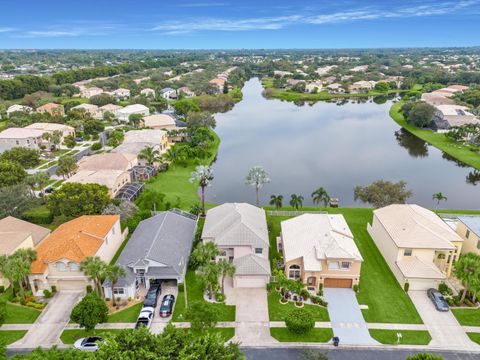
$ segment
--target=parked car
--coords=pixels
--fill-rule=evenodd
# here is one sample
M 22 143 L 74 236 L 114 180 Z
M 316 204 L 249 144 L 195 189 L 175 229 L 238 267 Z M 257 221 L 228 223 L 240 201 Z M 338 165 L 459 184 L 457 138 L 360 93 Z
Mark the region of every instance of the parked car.
M 75 136 L 74 141 L 78 143 L 79 142 L 83 142 L 84 140 L 84 138 L 82 137 L 76 137 Z
M 449 311 L 449 306 L 446 300 L 443 296 L 438 290 L 432 288 L 427 290 L 427 293 L 429 297 L 435 306 L 438 311 Z
M 49 187 L 45 188 L 44 192 L 48 194 L 52 193 L 54 190 L 54 188 L 52 187 Z
M 97 336 L 89 336 L 91 337 L 82 338 L 78 339 L 74 344 L 74 348 L 84 351 L 97 351 L 98 349 L 98 343 L 102 341 L 102 338 Z
M 170 294 L 164 296 L 162 301 L 161 304 L 159 313 L 161 317 L 167 317 L 171 315 L 173 311 L 173 308 L 175 300 L 175 296 Z
M 135 328 L 137 329 L 143 326 L 149 328 L 152 322 L 154 315 L 154 310 L 156 310 L 152 307 L 143 307 L 141 310 L 136 323 Z
M 158 297 L 161 290 L 161 284 L 153 284 L 155 285 L 151 285 L 145 297 L 144 303 L 143 307 L 154 307 L 154 309 L 157 305 Z

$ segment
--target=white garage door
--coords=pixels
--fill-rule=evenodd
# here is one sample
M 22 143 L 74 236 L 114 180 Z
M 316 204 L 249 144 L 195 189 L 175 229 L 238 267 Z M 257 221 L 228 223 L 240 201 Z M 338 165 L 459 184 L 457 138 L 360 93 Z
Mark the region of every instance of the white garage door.
M 267 277 L 265 276 L 235 276 L 234 283 L 234 287 L 255 288 L 266 287 L 267 281 Z
M 434 280 L 430 279 L 410 279 L 409 282 L 410 283 L 409 290 L 427 290 L 430 288 L 437 288 L 438 286 L 439 281 Z
M 81 280 L 61 280 L 57 282 L 57 290 L 84 290 L 86 289 L 86 285 L 85 281 Z

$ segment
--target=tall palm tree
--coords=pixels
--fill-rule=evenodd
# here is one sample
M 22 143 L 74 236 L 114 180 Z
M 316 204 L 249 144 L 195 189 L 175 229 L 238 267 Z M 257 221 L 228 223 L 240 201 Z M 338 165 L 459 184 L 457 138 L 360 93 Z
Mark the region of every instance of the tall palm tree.
M 311 196 L 314 204 L 318 204 L 322 202 L 323 202 L 325 208 L 326 207 L 327 207 L 330 200 L 330 197 L 327 192 L 323 187 L 319 187 L 313 192 L 312 192 Z
M 115 307 L 116 305 L 114 292 L 114 288 L 120 278 L 126 276 L 126 273 L 124 269 L 118 264 L 114 264 L 110 265 L 107 265 L 106 269 L 105 270 L 105 277 L 109 280 L 111 284 L 112 300 L 112 306 Z
M 12 258 L 5 255 L 1 256 L 0 257 L 0 274 L 11 283 L 12 290 L 13 294 L 13 297 L 16 297 L 16 288 L 14 285 L 16 277 L 15 270 L 11 265 L 12 260 L 10 259 Z
M 12 287 L 16 282 L 19 286 L 21 298 L 25 300 L 25 288 L 23 282 L 26 276 L 28 276 L 30 272 L 31 264 L 27 260 L 23 259 L 19 256 L 11 256 L 8 262 L 8 266 L 10 267 L 13 277 Z
M 88 277 L 94 282 L 95 290 L 97 294 L 101 297 L 103 297 L 103 292 L 101 286 L 102 281 L 105 275 L 105 271 L 107 267 L 107 264 L 97 256 L 93 257 L 88 257 L 83 260 L 80 264 L 80 270 Z
M 478 283 L 480 264 L 480 256 L 474 253 L 470 252 L 460 256 L 458 260 L 454 263 L 455 273 L 456 277 L 461 281 L 464 286 L 464 290 L 460 300 L 462 304 L 465 299 L 467 293 L 470 289 L 471 286 L 475 286 L 476 283 Z
M 212 299 L 214 290 L 218 286 L 219 268 L 218 263 L 208 263 L 202 266 L 198 269 L 198 273 L 204 284 L 207 289 L 209 299 Z
M 283 195 L 271 195 L 269 204 L 276 207 L 277 210 L 281 208 L 283 204 Z
M 156 149 L 152 146 L 147 146 L 141 150 L 138 156 L 139 160 L 140 159 L 146 160 L 148 165 L 152 165 L 156 162 L 160 162 L 160 153 L 158 149 Z
M 199 242 L 195 248 L 192 253 L 192 257 L 195 261 L 198 266 L 202 266 L 210 263 L 214 258 L 220 254 L 220 252 L 216 244 L 212 242 Z
M 442 201 L 446 201 L 448 200 L 446 196 L 441 192 L 439 192 L 434 194 L 433 193 L 432 199 L 435 200 L 436 200 L 436 209 L 438 209 L 439 203 Z
M 259 191 L 261 187 L 265 184 L 270 182 L 270 179 L 268 174 L 263 167 L 259 166 L 255 166 L 253 167 L 252 167 L 247 175 L 245 182 L 248 185 L 254 186 L 256 191 L 256 206 L 259 206 Z
M 190 182 L 193 183 L 198 182 L 201 189 L 201 197 L 202 209 L 201 216 L 204 217 L 205 215 L 205 187 L 210 186 L 213 179 L 214 178 L 212 169 L 209 166 L 199 165 L 191 174 Z
M 227 276 L 232 277 L 234 276 L 236 270 L 234 265 L 228 261 L 223 259 L 217 262 L 217 264 L 221 278 L 221 292 L 224 296 L 224 283 L 225 279 Z
M 23 248 L 15 251 L 15 253 L 11 256 L 20 258 L 22 262 L 24 262 L 26 267 L 28 267 L 28 271 L 24 272 L 24 277 L 20 280 L 27 289 L 29 286 L 28 276 L 29 274 L 29 269 L 31 268 L 31 264 L 37 259 L 37 253 L 35 249 L 31 248 Z
M 291 199 L 289 203 L 291 206 L 297 210 L 303 206 L 304 197 L 302 195 L 292 194 L 291 197 Z

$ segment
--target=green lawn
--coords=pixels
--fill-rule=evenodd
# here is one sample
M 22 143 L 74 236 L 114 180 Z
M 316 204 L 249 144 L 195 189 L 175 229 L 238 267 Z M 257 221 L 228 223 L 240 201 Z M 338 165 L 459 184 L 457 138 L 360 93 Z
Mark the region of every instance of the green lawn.
M 369 330 L 371 337 L 383 344 L 396 344 L 403 345 L 401 344 L 416 345 L 428 345 L 431 340 L 431 337 L 428 331 L 414 330 L 395 330 L 373 329 Z M 397 333 L 401 333 L 402 337 L 400 343 L 398 343 Z
M 28 307 L 7 302 L 6 305 L 6 317 L 4 323 L 7 324 L 31 324 L 35 322 L 35 321 L 42 312 L 39 310 Z M 12 290 L 10 286 L 4 293 L 0 295 L 0 299 L 7 300 L 12 296 Z
M 131 236 L 131 234 L 130 232 L 122 243 L 113 257 L 110 262 L 111 265 L 115 264 L 117 260 L 121 254 L 123 250 L 127 244 Z
M 207 331 L 211 333 L 216 333 L 220 334 L 220 335 L 225 342 L 231 339 L 235 334 L 235 328 L 214 328 L 207 330 Z
M 8 345 L 14 342 L 23 338 L 27 331 L 25 330 L 0 330 L 0 343 L 3 344 Z
M 187 298 L 189 303 L 196 301 L 203 301 L 203 288 L 200 282 L 193 271 L 189 270 L 186 275 Z M 210 306 L 214 307 L 218 315 L 218 321 L 235 321 L 235 306 L 231 305 L 217 304 L 210 304 Z M 180 322 L 183 321 L 187 321 L 185 308 L 184 293 L 182 292 L 178 294 L 177 299 L 175 306 L 173 315 L 172 320 Z
M 93 332 L 87 332 L 83 329 L 68 329 L 63 331 L 60 337 L 61 341 L 65 344 L 72 344 L 77 340 L 93 334 Z M 95 335 L 99 335 L 111 333 L 112 334 L 122 331 L 121 329 L 99 329 L 95 330 Z
M 367 231 L 367 224 L 372 220 L 372 209 L 362 208 L 330 208 L 326 209 L 318 208 L 305 208 L 302 210 L 326 210 L 331 213 L 339 213 L 344 215 L 351 230 L 354 235 L 355 241 L 364 259 L 361 270 L 360 291 L 358 298 L 359 303 L 368 305 L 369 309 L 362 310 L 366 322 L 397 323 L 423 323 L 409 297 L 402 289 L 382 256 Z M 272 260 L 276 255 L 275 237 L 280 233 L 280 222 L 287 217 L 268 216 L 270 230 L 270 256 Z M 288 207 L 281 210 L 290 210 Z
M 281 342 L 309 342 L 326 343 L 330 341 L 333 336 L 333 331 L 329 328 L 315 328 L 310 331 L 306 334 L 297 335 L 291 332 L 286 328 L 270 328 L 270 332 L 271 336 Z
M 463 326 L 480 326 L 480 309 L 451 309 L 452 312 L 455 316 L 458 322 Z
M 480 345 L 480 333 L 467 333 L 467 336 L 474 342 Z
M 437 133 L 431 130 L 425 129 L 421 129 L 407 123 L 400 111 L 403 102 L 395 103 L 390 110 L 390 115 L 394 121 L 411 133 L 420 138 L 444 152 L 460 161 L 477 169 L 480 169 L 480 153 L 472 151 L 470 146 L 460 144 L 447 138 L 444 133 Z
M 139 303 L 123 310 L 121 310 L 110 315 L 109 315 L 107 323 L 135 323 L 137 319 L 141 309 L 143 307 L 143 303 Z
M 268 294 L 268 303 L 269 317 L 270 321 L 284 321 L 289 312 L 296 307 L 291 301 L 286 304 L 282 304 L 279 302 L 281 295 L 274 290 Z M 312 318 L 316 321 L 330 321 L 327 309 L 319 306 L 304 304 L 304 309 L 310 313 Z

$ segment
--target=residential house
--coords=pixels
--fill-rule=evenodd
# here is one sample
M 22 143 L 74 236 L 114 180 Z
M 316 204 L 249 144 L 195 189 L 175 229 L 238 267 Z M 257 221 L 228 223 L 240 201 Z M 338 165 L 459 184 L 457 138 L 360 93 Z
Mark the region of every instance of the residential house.
M 33 129 L 40 130 L 44 132 L 52 133 L 55 131 L 59 131 L 61 134 L 62 141 L 63 141 L 65 137 L 71 136 L 75 137 L 75 129 L 74 127 L 63 124 L 53 123 L 34 123 L 24 127 L 28 129 Z
M 345 89 L 343 88 L 341 84 L 337 83 L 333 83 L 326 86 L 326 87 L 330 93 L 345 93 Z
M 80 95 L 80 97 L 87 98 L 89 99 L 90 98 L 104 93 L 104 90 L 101 88 L 93 86 L 94 87 L 85 87 L 81 88 Z
M 138 165 L 138 160 L 136 155 L 130 154 L 124 154 L 109 152 L 111 153 L 105 153 L 97 154 L 89 156 L 84 156 L 78 163 L 78 171 L 87 170 L 97 171 L 104 170 L 116 170 L 127 171 L 134 167 L 134 166 Z
M 20 249 L 33 248 L 41 242 L 44 238 L 50 234 L 50 230 L 35 224 L 9 216 L 0 220 L 0 256 L 7 256 L 11 255 Z M 10 284 L 8 280 L 4 278 L 0 275 L 0 286 L 7 288 Z
M 460 253 L 465 254 L 471 252 L 475 253 L 480 255 L 480 216 L 470 215 L 463 215 L 457 217 L 456 228 L 456 233 L 464 240 L 462 248 Z
M 144 81 L 146 81 L 150 80 L 150 77 L 148 76 L 146 77 L 144 77 L 132 80 L 137 84 L 137 85 Z
M 225 79 L 216 78 L 211 80 L 210 79 L 209 83 L 216 86 L 219 92 L 222 92 L 224 87 L 224 85 L 226 81 Z
M 34 109 L 28 106 L 27 106 L 15 104 L 9 107 L 6 112 L 7 114 L 7 118 L 12 114 L 16 112 L 23 112 L 30 113 L 34 111 Z
M 110 113 L 115 117 L 118 117 L 118 111 L 123 108 L 122 106 L 113 104 L 106 104 L 106 105 L 99 107 L 96 118 L 103 118 L 105 114 L 105 113 L 109 112 Z
M 364 72 L 368 70 L 369 65 L 359 65 L 361 66 L 357 66 L 350 69 L 351 72 Z
M 437 110 L 432 118 L 433 122 L 433 126 L 435 130 L 446 130 L 453 126 L 458 126 L 470 124 L 480 124 L 480 120 L 476 116 L 469 112 L 467 107 L 458 105 L 437 105 L 436 108 Z
M 147 116 L 142 119 L 143 125 L 145 127 L 154 129 L 167 130 L 172 130 L 177 128 L 175 118 L 167 114 L 157 114 L 153 115 Z
M 70 109 L 75 110 L 79 110 L 84 112 L 92 117 L 97 117 L 99 112 L 99 108 L 97 105 L 85 103 L 73 107 Z
M 329 84 L 330 84 L 334 85 L 332 84 L 336 81 L 336 77 L 334 76 L 328 76 L 330 77 L 326 77 L 326 78 L 322 80 L 325 82 Z
M 226 203 L 208 210 L 201 238 L 205 242 L 211 241 L 217 245 L 221 252 L 216 261 L 222 259 L 232 262 L 236 269 L 233 281 L 233 287 L 265 287 L 269 281 L 271 273 L 269 259 L 269 241 L 265 211 L 262 209 L 246 203 Z
M 64 116 L 64 109 L 63 105 L 52 103 L 48 103 L 46 104 L 41 106 L 36 109 L 36 112 L 41 113 L 48 113 L 52 116 Z
M 161 212 L 139 223 L 117 261 L 120 266 L 126 270 L 126 277 L 121 277 L 113 290 L 113 296 L 125 298 L 136 298 L 153 284 L 163 281 L 172 280 L 179 284 L 184 282 L 188 262 L 197 226 L 196 216 L 173 209 L 169 211 Z M 105 296 L 112 297 L 111 283 L 107 280 L 103 285 Z
M 167 87 L 167 88 L 162 89 L 160 92 L 161 97 L 167 100 L 171 99 L 176 98 L 177 94 L 175 89 Z
M 41 130 L 24 128 L 8 128 L 0 132 L 0 152 L 8 150 L 15 147 L 23 147 L 38 150 L 40 145 L 42 142 L 42 137 L 45 131 Z
M 140 91 L 140 94 L 148 98 L 155 98 L 155 90 L 150 88 L 145 88 Z
M 306 84 L 305 88 L 305 92 L 307 93 L 311 93 L 315 91 L 319 92 L 322 90 L 323 86 L 321 81 L 313 81 L 315 82 L 310 82 Z
M 125 100 L 130 98 L 130 93 L 131 93 L 129 89 L 121 88 L 120 88 L 110 92 L 108 93 L 115 98 L 117 100 Z
M 54 285 L 59 291 L 66 290 L 85 290 L 86 286 L 92 284 L 91 280 L 80 270 L 80 263 L 88 257 L 98 256 L 104 261 L 109 263 L 126 237 L 127 231 L 122 233 L 119 215 L 85 215 L 62 224 L 36 246 L 37 258 L 32 264 L 29 279 L 30 284 L 35 294 L 42 295 L 44 289 L 51 290 Z
M 315 71 L 318 75 L 322 76 L 327 74 L 333 69 L 337 67 L 337 65 L 330 65 L 328 66 L 320 67 Z
M 129 120 L 129 116 L 133 114 L 139 114 L 144 116 L 148 116 L 150 113 L 149 108 L 144 105 L 140 104 L 132 104 L 134 105 L 129 105 L 117 110 L 117 117 L 119 121 L 128 122 Z
M 353 235 L 342 214 L 304 214 L 281 222 L 281 234 L 277 242 L 284 258 L 285 274 L 289 279 L 300 280 L 306 285 L 308 289 L 317 292 L 320 285 L 327 288 L 350 288 L 359 283 L 361 266 L 363 259 L 355 243 Z
M 136 143 L 146 143 L 151 145 L 149 146 L 158 146 L 161 153 L 165 152 L 169 148 L 168 141 L 167 132 L 162 130 L 154 129 L 145 129 L 143 130 L 132 130 L 125 133 L 124 140 L 123 144 Z
M 284 77 L 287 76 L 293 76 L 293 73 L 292 72 L 276 70 L 274 72 L 274 76 Z
M 116 197 L 119 192 L 126 184 L 130 183 L 131 179 L 129 171 L 123 170 L 114 170 L 102 169 L 100 170 L 81 170 L 76 173 L 65 181 L 65 183 L 97 184 L 107 186 L 109 195 L 113 198 Z
M 444 105 L 455 105 L 456 103 L 454 100 L 448 97 L 439 94 L 429 93 L 423 93 L 421 97 L 421 100 L 433 106 Z
M 187 87 L 185 86 L 177 89 L 177 94 L 179 97 L 182 93 L 183 95 L 183 96 L 187 98 L 196 96 L 194 95 L 196 94 Z
M 373 222 L 367 226 L 367 230 L 395 276 L 402 287 L 408 281 L 410 290 L 425 290 L 429 288 L 436 288 L 440 282 L 444 281 L 451 275 L 453 263 L 457 260 L 461 252 L 463 240 L 457 233 L 432 211 L 413 204 L 396 204 L 374 210 Z
M 376 82 L 374 81 L 367 81 L 361 80 L 363 81 L 359 81 L 355 82 L 349 86 L 349 90 L 352 92 L 358 92 L 364 90 L 372 90 L 375 86 Z

